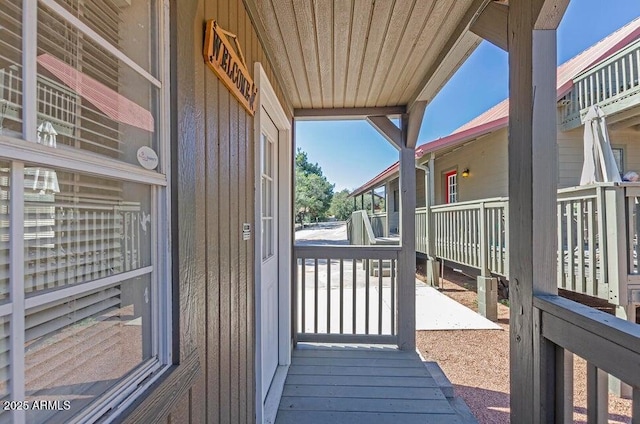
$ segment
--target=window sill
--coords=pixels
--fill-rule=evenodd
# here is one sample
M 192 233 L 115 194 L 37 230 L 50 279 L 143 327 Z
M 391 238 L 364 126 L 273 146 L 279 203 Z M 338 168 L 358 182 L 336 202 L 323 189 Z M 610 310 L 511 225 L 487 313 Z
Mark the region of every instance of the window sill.
M 119 423 L 150 423 L 161 422 L 162 418 L 167 416 L 182 397 L 182 396 L 192 385 L 195 380 L 202 372 L 197 349 L 194 349 L 191 353 L 187 355 L 183 362 L 170 368 L 161 379 L 154 384 L 135 402 L 124 411 L 115 421 Z

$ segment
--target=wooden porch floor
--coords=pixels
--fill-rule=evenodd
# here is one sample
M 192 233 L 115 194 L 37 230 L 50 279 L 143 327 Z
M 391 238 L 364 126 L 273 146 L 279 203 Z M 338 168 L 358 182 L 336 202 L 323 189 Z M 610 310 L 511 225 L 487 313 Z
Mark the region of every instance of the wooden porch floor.
M 352 346 L 324 346 L 300 344 L 294 351 L 279 407 L 275 424 L 323 424 L 327 423 L 344 424 L 397 424 L 464 423 L 475 422 L 474 418 L 456 412 L 436 381 L 415 352 L 400 351 L 392 347 Z

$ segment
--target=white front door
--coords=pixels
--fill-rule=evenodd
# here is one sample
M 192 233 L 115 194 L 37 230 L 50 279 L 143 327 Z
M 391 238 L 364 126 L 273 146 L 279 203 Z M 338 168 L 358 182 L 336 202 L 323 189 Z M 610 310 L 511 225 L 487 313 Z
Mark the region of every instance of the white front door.
M 260 140 L 261 148 L 261 232 L 262 239 L 261 255 L 262 315 L 261 319 L 262 341 L 262 384 L 263 402 L 266 397 L 275 372 L 278 365 L 278 343 L 279 339 L 278 328 L 279 305 L 278 298 L 278 193 L 278 131 L 275 125 L 266 112 L 262 110 L 263 115 Z

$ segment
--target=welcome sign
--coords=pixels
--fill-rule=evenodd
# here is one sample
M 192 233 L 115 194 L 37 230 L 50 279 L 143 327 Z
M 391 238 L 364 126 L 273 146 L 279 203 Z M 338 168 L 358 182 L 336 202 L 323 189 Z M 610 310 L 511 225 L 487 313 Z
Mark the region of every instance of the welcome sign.
M 205 40 L 203 55 L 208 66 L 234 95 L 246 110 L 253 116 L 255 113 L 255 101 L 258 90 L 253 81 L 246 67 L 246 64 L 236 36 L 220 28 L 214 20 L 209 20 L 206 25 Z M 231 45 L 227 36 L 234 39 L 236 50 Z

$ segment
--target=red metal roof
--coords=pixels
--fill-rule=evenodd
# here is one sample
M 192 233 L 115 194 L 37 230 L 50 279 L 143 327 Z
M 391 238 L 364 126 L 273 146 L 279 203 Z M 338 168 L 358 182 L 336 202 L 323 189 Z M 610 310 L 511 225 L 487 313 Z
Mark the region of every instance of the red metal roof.
M 640 17 L 639 17 L 561 65 L 557 69 L 557 98 L 564 96 L 572 87 L 574 78 L 579 74 L 607 58 L 635 40 L 640 37 Z M 416 159 L 422 158 L 426 154 L 457 145 L 495 131 L 508 125 L 509 99 L 506 99 L 457 129 L 450 135 L 424 143 L 416 148 Z M 381 183 L 400 169 L 397 162 L 354 191 L 351 196 L 358 195 Z

